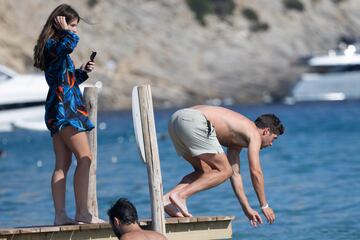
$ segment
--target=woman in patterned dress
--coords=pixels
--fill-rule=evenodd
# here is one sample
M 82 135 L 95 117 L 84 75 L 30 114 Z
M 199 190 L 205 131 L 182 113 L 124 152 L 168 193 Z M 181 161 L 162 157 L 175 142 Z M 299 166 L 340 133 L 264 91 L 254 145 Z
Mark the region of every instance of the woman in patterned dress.
M 47 127 L 50 131 L 52 139 L 56 161 L 51 183 L 52 193 L 54 203 L 55 213 L 54 225 L 59 225 L 85 223 L 98 223 L 103 221 L 92 215 L 89 211 L 87 205 L 88 195 L 89 173 L 92 157 L 87 135 L 87 132 L 95 127 L 88 118 L 88 115 L 79 86 L 83 82 L 88 78 L 87 73 L 91 72 L 95 66 L 94 61 L 89 61 L 81 66 L 79 69 L 75 69 L 74 65 L 69 55 L 73 52 L 79 40 L 77 33 L 77 27 L 81 18 L 75 10 L 70 6 L 66 4 L 62 4 L 53 10 L 44 26 L 34 49 L 34 66 L 44 71 L 49 88 L 45 107 L 46 111 L 45 116 L 45 120 Z M 76 156 L 77 164 L 74 176 L 74 185 L 76 208 L 75 219 L 70 218 L 66 212 L 65 203 L 66 179 L 69 168 L 71 164 L 72 154 Z

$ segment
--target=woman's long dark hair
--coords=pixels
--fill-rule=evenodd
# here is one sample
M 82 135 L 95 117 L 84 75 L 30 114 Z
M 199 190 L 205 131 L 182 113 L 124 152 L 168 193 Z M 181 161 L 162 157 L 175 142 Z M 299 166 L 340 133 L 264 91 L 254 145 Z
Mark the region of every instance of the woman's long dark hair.
M 55 18 L 58 16 L 65 16 L 66 21 L 68 24 L 75 19 L 78 19 L 79 22 L 81 18 L 79 15 L 70 5 L 66 4 L 61 4 L 53 10 L 53 11 L 48 18 L 38 38 L 37 43 L 34 48 L 34 66 L 42 70 L 44 70 L 45 66 L 44 63 L 44 48 L 46 43 L 49 38 L 53 38 L 57 36 L 59 32 L 59 30 L 57 27 L 55 23 Z

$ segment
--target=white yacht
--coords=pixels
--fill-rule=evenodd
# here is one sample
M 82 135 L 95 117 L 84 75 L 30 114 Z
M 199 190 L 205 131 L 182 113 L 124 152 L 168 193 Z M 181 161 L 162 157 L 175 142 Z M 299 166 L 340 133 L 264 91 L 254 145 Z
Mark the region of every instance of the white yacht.
M 19 128 L 35 130 L 47 130 L 44 120 L 45 110 L 45 102 L 49 88 L 46 82 L 44 74 L 25 74 L 27 75 L 18 74 L 14 71 L 0 64 L 0 131 L 11 131 L 15 128 Z M 87 83 L 80 84 L 80 90 L 84 92 L 85 87 L 91 87 L 96 86 L 100 91 L 102 87 L 102 82 L 98 80 L 95 84 Z
M 287 104 L 288 103 L 303 101 L 335 101 L 355 99 L 360 99 L 360 44 L 350 44 L 340 49 L 334 50 L 330 50 L 327 55 L 313 56 L 306 62 L 309 68 L 307 72 L 302 75 L 300 81 L 295 86 L 292 91 L 292 96 L 286 99 Z
M 45 111 L 44 106 L 47 94 L 48 87 L 43 74 L 32 74 L 24 75 L 18 74 L 14 71 L 0 64 L 0 131 L 11 131 L 15 127 L 28 128 L 36 130 L 45 130 L 46 128 L 44 121 L 44 113 Z

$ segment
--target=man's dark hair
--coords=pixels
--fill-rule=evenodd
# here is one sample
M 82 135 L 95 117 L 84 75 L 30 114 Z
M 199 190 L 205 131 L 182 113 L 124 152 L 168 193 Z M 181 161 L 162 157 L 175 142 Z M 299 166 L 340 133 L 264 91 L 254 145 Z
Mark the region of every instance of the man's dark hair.
M 274 114 L 264 114 L 260 116 L 255 120 L 255 122 L 256 126 L 261 129 L 268 128 L 269 128 L 271 132 L 275 134 L 280 135 L 284 133 L 284 127 L 279 118 Z
M 137 211 L 135 207 L 128 199 L 124 198 L 120 198 L 108 211 L 107 213 L 109 217 L 109 220 L 112 225 L 114 225 L 114 220 L 115 216 L 122 224 L 130 225 L 129 224 L 135 223 L 139 220 L 138 219 Z

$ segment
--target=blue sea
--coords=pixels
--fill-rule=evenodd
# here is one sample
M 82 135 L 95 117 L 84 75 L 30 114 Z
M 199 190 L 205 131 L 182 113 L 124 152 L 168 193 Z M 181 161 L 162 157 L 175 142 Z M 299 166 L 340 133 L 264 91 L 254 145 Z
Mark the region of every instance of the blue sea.
M 265 189 L 269 203 L 276 213 L 276 221 L 273 225 L 265 224 L 258 228 L 252 228 L 245 217 L 228 181 L 217 187 L 197 194 L 189 199 L 188 206 L 193 215 L 233 215 L 237 218 L 233 223 L 233 239 L 335 239 L 360 239 L 360 102 L 356 101 L 343 102 L 309 103 L 290 105 L 275 104 L 271 105 L 235 106 L 228 107 L 254 119 L 262 113 L 275 113 L 280 117 L 286 127 L 285 134 L 279 137 L 272 147 L 261 151 L 261 161 L 265 177 Z M 0 159 L 0 228 L 53 224 L 53 207 L 50 188 L 50 181 L 54 162 L 54 158 L 49 133 L 17 129 L 16 131 L 0 133 L 0 149 L 6 152 Z M 107 219 L 106 212 L 110 205 L 120 197 L 127 197 L 136 205 L 141 218 L 150 217 L 150 207 L 146 167 L 140 160 L 135 141 L 132 124 L 132 116 L 130 110 L 120 112 L 100 112 L 98 116 L 98 155 L 97 188 L 100 217 Z M 167 133 L 167 122 L 174 109 L 155 110 L 156 125 L 164 188 L 164 192 L 169 190 L 186 174 L 192 170 L 189 164 L 176 155 Z M 245 150 L 241 155 L 241 172 L 249 201 L 254 209 L 259 209 L 257 199 L 251 184 L 246 154 Z M 67 207 L 70 216 L 74 216 L 74 201 L 72 179 L 76 162 L 74 159 L 68 178 Z

